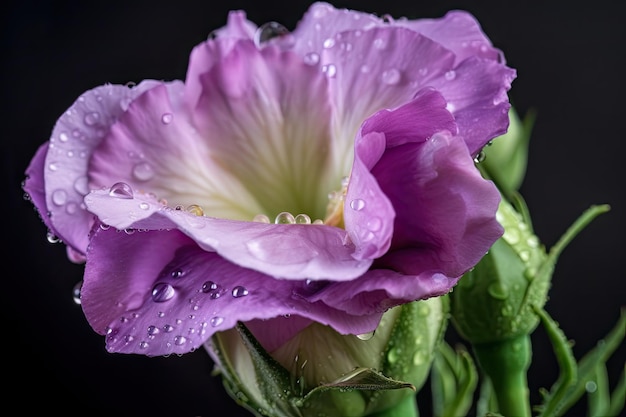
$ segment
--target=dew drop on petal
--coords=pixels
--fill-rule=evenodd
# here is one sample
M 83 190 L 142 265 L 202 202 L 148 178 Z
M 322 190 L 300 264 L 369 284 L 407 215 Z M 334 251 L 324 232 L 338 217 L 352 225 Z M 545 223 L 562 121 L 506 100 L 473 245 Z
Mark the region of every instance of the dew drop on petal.
M 111 196 L 123 199 L 133 199 L 133 192 L 131 187 L 127 184 L 123 182 L 118 182 L 111 186 L 108 194 Z
M 210 319 L 210 323 L 212 327 L 216 327 L 222 324 L 225 318 L 217 316 Z
M 362 210 L 365 206 L 365 201 L 361 199 L 353 199 L 350 204 L 350 208 L 356 211 L 358 211 Z
M 254 222 L 267 223 L 268 223 L 269 225 L 270 221 L 269 217 L 263 214 L 257 214 L 253 219 Z
M 386 43 L 384 39 L 378 38 L 374 40 L 373 44 L 376 49 L 382 49 L 386 48 Z
M 375 334 L 375 331 L 371 331 L 371 332 L 360 334 L 356 335 L 356 336 L 358 339 L 366 341 L 372 339 L 372 338 Z
M 148 210 L 150 208 L 150 204 L 146 202 L 142 202 L 139 204 L 139 208 L 143 210 Z
M 202 289 L 202 291 L 206 293 L 212 290 L 214 290 L 218 288 L 217 284 L 212 281 L 207 281 L 203 284 Z
M 160 332 L 159 328 L 153 325 L 150 325 L 147 329 L 147 331 L 148 335 L 153 336 L 159 333 Z
M 167 324 L 163 326 L 163 330 L 167 333 L 169 333 L 173 331 L 174 329 L 175 328 L 171 325 Z
M 396 69 L 391 69 L 384 71 L 381 76 L 382 82 L 388 85 L 393 85 L 398 84 L 399 80 L 400 82 L 401 75 L 400 71 Z
M 67 193 L 66 191 L 62 189 L 58 189 L 53 192 L 51 196 L 52 201 L 55 205 L 60 206 L 66 203 L 67 199 Z
M 174 338 L 174 344 L 178 346 L 184 345 L 187 341 L 186 337 L 182 336 L 179 335 Z
M 239 298 L 248 295 L 249 292 L 248 291 L 245 287 L 241 286 L 236 286 L 232 291 L 232 296 L 236 298 Z
M 288 29 L 279 23 L 275 22 L 267 22 L 259 27 L 256 31 L 254 37 L 254 41 L 257 47 L 261 47 L 265 44 L 271 40 L 277 40 L 281 42 L 290 43 L 294 42 Z
M 500 300 L 504 300 L 508 298 L 509 294 L 508 288 L 503 284 L 499 282 L 492 282 L 487 289 L 489 295 L 495 299 Z
M 149 163 L 145 162 L 140 162 L 133 167 L 133 175 L 137 180 L 142 181 L 148 181 L 154 177 L 154 171 L 152 167 Z
M 152 297 L 153 301 L 158 302 L 164 302 L 169 300 L 175 295 L 175 291 L 173 287 L 169 284 L 165 283 L 158 283 L 154 285 L 154 286 L 151 292 Z
M 186 211 L 197 216 L 203 216 L 204 214 L 202 207 L 198 205 L 194 204 L 193 204 L 186 207 Z
M 73 186 L 74 190 L 80 194 L 81 195 L 85 195 L 89 193 L 88 179 L 86 176 L 82 176 L 77 178 L 74 182 Z
M 447 71 L 444 75 L 445 79 L 450 81 L 455 79 L 456 77 L 456 72 L 453 70 L 449 70 L 451 71 Z
M 87 113 L 84 117 L 84 121 L 86 125 L 91 126 L 95 125 L 99 120 L 101 115 L 97 112 L 89 112 L 91 113 Z
M 161 117 L 161 122 L 166 125 L 171 123 L 173 119 L 173 114 L 171 113 L 163 113 Z
M 60 242 L 60 240 L 56 235 L 49 231 L 46 235 L 46 238 L 49 243 L 56 243 Z
M 332 38 L 327 38 L 323 43 L 323 48 L 324 48 L 328 49 L 333 47 L 335 44 L 335 40 Z
M 319 63 L 320 59 L 320 55 L 314 52 L 310 52 L 305 55 L 303 59 L 304 63 L 311 66 L 316 65 Z
M 322 70 L 325 74 L 326 72 L 327 77 L 332 78 L 334 78 L 336 75 L 337 69 L 335 65 L 333 64 L 323 65 Z
M 295 223 L 295 219 L 293 215 L 291 213 L 287 212 L 280 212 L 276 217 L 274 223 L 277 224 L 293 224 Z
M 304 214 L 297 214 L 299 215 L 295 216 L 295 223 L 298 224 L 311 224 L 311 219 L 308 215 Z

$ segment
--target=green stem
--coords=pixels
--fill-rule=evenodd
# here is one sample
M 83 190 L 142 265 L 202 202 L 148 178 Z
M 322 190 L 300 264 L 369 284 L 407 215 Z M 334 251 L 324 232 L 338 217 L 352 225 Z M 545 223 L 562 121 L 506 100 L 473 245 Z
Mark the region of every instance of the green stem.
M 371 417 L 419 417 L 419 413 L 418 409 L 415 395 L 408 395 L 393 407 L 383 411 L 372 414 Z
M 515 338 L 488 344 L 474 345 L 473 347 L 480 367 L 489 379 L 498 404 L 498 412 L 507 417 L 531 417 L 531 412 L 527 379 L 527 371 L 531 361 L 531 343 L 529 335 L 523 335 Z

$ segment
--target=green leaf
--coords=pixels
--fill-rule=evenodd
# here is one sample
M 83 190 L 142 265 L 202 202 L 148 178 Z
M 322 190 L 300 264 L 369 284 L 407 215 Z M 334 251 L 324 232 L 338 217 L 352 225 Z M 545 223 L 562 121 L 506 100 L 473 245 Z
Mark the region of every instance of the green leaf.
M 611 417 L 615 416 L 615 417 L 619 416 L 621 412 L 624 408 L 626 397 L 626 364 L 625 364 L 620 378 L 618 383 L 611 395 L 610 403 L 610 407 L 607 412 L 607 416 Z

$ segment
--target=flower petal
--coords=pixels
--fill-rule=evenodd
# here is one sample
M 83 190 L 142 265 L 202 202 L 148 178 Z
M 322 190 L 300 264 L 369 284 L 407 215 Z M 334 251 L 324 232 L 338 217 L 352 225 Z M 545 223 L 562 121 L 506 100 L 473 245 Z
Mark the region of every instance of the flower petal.
M 105 85 L 85 92 L 58 120 L 53 130 L 44 159 L 40 148 L 37 157 L 29 167 L 29 171 L 38 178 L 37 187 L 41 187 L 40 181 L 42 174 L 45 187 L 45 203 L 38 197 L 34 197 L 40 213 L 47 214 L 46 224 L 56 236 L 75 251 L 84 254 L 88 243 L 88 232 L 92 223 L 92 215 L 81 208 L 83 196 L 89 192 L 87 169 L 89 159 L 93 150 L 100 142 L 110 127 L 125 110 L 130 102 L 144 91 L 154 86 L 154 81 L 148 80 L 132 88 L 119 85 Z M 25 189 L 33 191 L 28 180 Z
M 227 56 L 200 77 L 202 92 L 193 110 L 193 120 L 219 164 L 246 185 L 263 209 L 263 213 L 272 218 L 281 212 L 304 213 L 316 218 L 324 218 L 328 193 L 340 186 L 341 177 L 328 169 L 332 157 L 330 153 L 330 107 L 327 95 L 326 79 L 317 69 L 305 64 L 299 56 L 270 45 L 258 49 L 252 41 L 238 41 Z
M 505 133 L 509 123 L 508 113 L 510 106 L 507 94 L 512 82 L 516 75 L 516 71 L 497 62 L 472 57 L 465 60 L 458 66 L 443 75 L 431 80 L 428 84 L 441 92 L 448 102 L 448 109 L 454 116 L 459 129 L 459 135 L 464 138 L 472 155 L 476 155 L 486 144 L 490 140 Z
M 368 268 L 372 261 L 355 259 L 353 255 L 355 248 L 348 238 L 346 232 L 342 229 L 323 225 L 273 224 L 229 220 L 195 215 L 183 210 L 175 210 L 164 206 L 150 196 L 136 192 L 131 196 L 120 198 L 110 195 L 108 190 L 95 190 L 85 197 L 85 203 L 90 211 L 97 215 L 104 223 L 121 230 L 129 229 L 152 230 L 179 229 L 194 240 L 205 250 L 214 251 L 235 264 L 281 278 L 290 279 L 320 279 L 343 280 L 356 278 Z
M 385 163 L 386 158 L 385 154 L 392 148 L 408 143 L 424 142 L 437 132 L 457 131 L 452 115 L 445 108 L 446 102 L 439 93 L 431 89 L 426 89 L 419 92 L 415 99 L 403 106 L 391 111 L 383 110 L 366 120 L 356 140 L 356 151 L 349 185 L 346 196 L 346 206 L 344 210 L 344 220 L 351 239 L 358 248 L 354 256 L 364 259 L 376 259 L 388 251 L 394 231 L 395 207 L 398 203 L 402 209 L 407 200 L 414 200 L 413 190 L 407 189 L 407 195 L 386 195 L 381 187 L 390 185 L 379 183 L 375 172 L 386 170 L 384 178 L 393 177 L 395 182 L 399 184 L 413 180 L 409 173 L 418 161 L 408 160 L 396 161 L 397 165 L 392 166 Z M 404 228 L 403 222 L 396 220 L 395 227 Z M 381 159 L 385 167 L 380 168 Z
M 299 316 L 297 330 L 311 319 L 326 324 L 337 324 L 341 332 L 356 331 L 374 326 L 380 317 L 377 313 L 371 317 L 355 317 L 344 325 L 343 313 L 335 311 L 322 303 L 312 304 L 300 297 L 292 297 L 293 286 L 300 283 L 277 280 L 264 274 L 239 267 L 225 260 L 215 253 L 203 251 L 190 239 L 178 231 L 161 231 L 139 232 L 129 235 L 110 230 L 95 230 L 86 265 L 85 278 L 81 292 L 81 304 L 90 323 L 97 332 L 107 335 L 107 349 L 112 352 L 135 353 L 155 355 L 181 354 L 200 347 L 214 332 L 234 327 L 237 321 L 272 319 L 285 320 L 287 315 Z M 271 348 L 276 341 L 283 342 L 293 335 L 294 330 L 287 326 L 283 335 L 281 328 L 274 328 L 271 338 L 266 337 L 256 324 L 255 328 Z
M 379 110 L 395 108 L 411 100 L 418 90 L 430 83 L 432 79 L 441 76 L 453 66 L 454 54 L 427 38 L 408 29 L 386 27 L 362 31 L 343 32 L 336 35 L 334 44 L 323 51 L 321 62 L 330 78 L 330 92 L 334 107 L 334 130 L 338 149 L 337 154 L 346 155 L 343 163 L 344 169 L 349 171 L 352 158 L 351 146 L 358 129 L 364 120 Z M 328 73 L 332 67 L 332 74 Z
M 375 263 L 377 267 L 390 269 L 410 275 L 419 275 L 425 272 L 440 273 L 452 278 L 460 276 L 477 263 L 490 247 L 502 234 L 502 228 L 496 220 L 495 216 L 500 198 L 499 192 L 491 181 L 484 180 L 477 169 L 463 141 L 446 133 L 438 133 L 424 143 L 408 144 L 388 149 L 372 171 L 381 188 L 392 202 L 397 213 L 393 239 L 390 251 Z M 399 166 L 404 167 L 402 178 L 392 173 Z
M 455 65 L 470 57 L 475 56 L 488 60 L 504 63 L 504 54 L 498 49 L 493 47 L 492 43 L 484 33 L 481 28 L 478 21 L 468 12 L 460 10 L 451 10 L 444 17 L 432 19 L 419 19 L 415 20 L 401 19 L 396 20 L 391 24 L 409 28 L 429 38 L 442 45 L 455 53 Z

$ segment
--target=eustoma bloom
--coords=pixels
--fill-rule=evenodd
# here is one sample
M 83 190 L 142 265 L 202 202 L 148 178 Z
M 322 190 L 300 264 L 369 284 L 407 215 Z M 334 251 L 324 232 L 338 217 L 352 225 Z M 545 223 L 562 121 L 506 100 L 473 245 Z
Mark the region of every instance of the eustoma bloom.
M 258 27 L 241 12 L 231 12 L 226 26 L 192 50 L 185 81 L 144 81 L 136 85 L 104 85 L 85 92 L 58 120 L 49 141 L 39 149 L 28 168 L 25 188 L 50 231 L 65 243 L 72 261 L 86 261 L 81 294 L 82 308 L 93 329 L 106 336 L 108 351 L 152 355 L 181 354 L 200 347 L 214 333 L 244 322 L 266 349 L 272 350 L 314 321 L 328 325 L 344 335 L 373 332 L 383 313 L 392 306 L 447 293 L 462 274 L 472 268 L 503 232 L 495 217 L 500 198 L 494 184 L 482 178 L 473 161 L 487 143 L 507 130 L 509 105 L 507 92 L 515 75 L 471 15 L 456 10 L 439 19 L 395 20 L 315 3 L 290 34 L 275 22 Z

